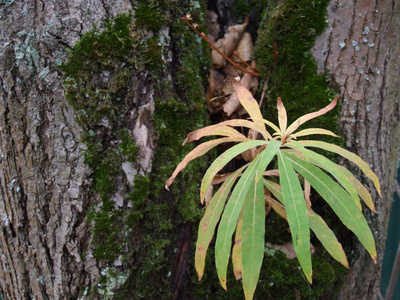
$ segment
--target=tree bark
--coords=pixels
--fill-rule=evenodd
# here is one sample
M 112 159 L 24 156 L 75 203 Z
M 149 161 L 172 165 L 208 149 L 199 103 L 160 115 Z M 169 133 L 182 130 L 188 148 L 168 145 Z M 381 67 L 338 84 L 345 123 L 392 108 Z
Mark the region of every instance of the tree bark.
M 87 130 L 77 122 L 77 112 L 65 100 L 64 77 L 58 66 L 67 60 L 67 49 L 73 47 L 84 34 L 97 26 L 102 31 L 105 21 L 122 13 L 130 12 L 144 1 L 84 1 L 80 0 L 18 1 L 9 0 L 0 3 L 0 240 L 0 298 L 9 299 L 77 299 L 86 295 L 87 290 L 98 285 L 104 269 L 109 266 L 94 257 L 87 215 L 90 205 L 101 203 L 99 194 L 91 191 L 93 187 L 92 171 L 85 162 L 86 145 L 80 140 Z M 319 37 L 313 50 L 320 72 L 328 71 L 332 86 L 338 87 L 342 97 L 341 120 L 342 132 L 346 138 L 346 147 L 361 156 L 377 174 L 382 184 L 382 199 L 375 194 L 377 214 L 367 213 L 377 242 L 378 260 L 376 266 L 361 247 L 359 257 L 352 267 L 341 292 L 340 299 L 374 299 L 379 285 L 380 271 L 396 168 L 400 131 L 399 120 L 400 12 L 400 4 L 396 0 L 374 1 L 361 0 L 341 3 L 332 0 L 328 8 L 328 29 Z M 132 181 L 137 174 L 145 175 L 162 167 L 152 165 L 157 145 L 153 123 L 156 96 L 160 98 L 170 96 L 167 92 L 156 95 L 154 84 L 147 70 L 137 69 L 129 77 L 132 104 L 128 113 L 123 117 L 138 148 L 137 163 L 133 169 L 129 164 L 122 165 L 124 171 L 116 175 L 116 190 L 112 198 L 116 206 L 127 207 L 123 195 L 126 182 Z M 195 274 L 189 272 L 193 231 L 198 222 L 182 221 L 174 203 L 179 194 L 186 191 L 182 189 L 168 195 L 163 191 L 151 191 L 159 196 L 157 200 L 171 206 L 168 216 L 177 228 L 167 232 L 172 243 L 167 251 L 177 253 L 164 269 L 172 270 L 169 276 L 159 275 L 167 284 L 173 299 L 186 299 L 185 289 Z M 187 86 L 179 86 L 175 77 L 179 55 L 185 52 L 180 40 L 171 38 L 170 26 L 163 26 L 165 49 L 161 61 L 166 65 L 160 75 L 177 100 L 186 105 L 190 102 L 189 95 L 195 96 L 204 91 L 198 90 L 190 94 Z M 151 230 L 140 223 L 134 231 L 135 236 L 124 249 L 135 257 L 143 257 L 137 237 L 146 233 L 151 238 Z M 127 274 L 138 266 L 141 260 L 117 266 Z M 216 6 L 227 18 L 233 13 L 220 2 Z M 137 295 L 133 287 L 129 294 L 132 299 L 146 299 L 146 295 Z M 155 33 L 139 28 L 135 31 L 145 31 L 149 40 Z M 181 3 L 171 1 L 177 10 Z M 152 278 L 154 285 L 159 283 L 159 278 Z M 158 174 L 165 179 L 171 174 Z
M 89 204 L 90 171 L 84 162 L 83 153 L 85 146 L 80 140 L 82 130 L 76 123 L 74 110 L 65 101 L 62 75 L 56 67 L 66 59 L 66 48 L 73 46 L 83 33 L 91 29 L 96 24 L 103 24 L 105 19 L 130 9 L 133 5 L 128 1 L 114 1 L 110 3 L 103 1 L 33 1 L 8 1 L 0 3 L 0 54 L 0 134 L 1 138 L 0 179 L 0 255 L 1 259 L 0 294 L 6 299 L 75 299 L 81 293 L 80 289 L 95 284 L 100 276 L 97 261 L 93 258 L 89 244 L 90 236 L 85 218 Z M 87 252 L 85 260 L 80 255 Z
M 332 85 L 339 88 L 342 101 L 340 125 L 346 144 L 346 148 L 354 152 L 367 162 L 378 176 L 382 186 L 382 197 L 373 192 L 377 214 L 365 212 L 369 217 L 378 252 L 378 261 L 375 265 L 364 249 L 360 246 L 360 256 L 352 267 L 339 296 L 340 299 L 375 299 L 378 293 L 384 248 L 397 167 L 400 131 L 399 123 L 400 49 L 400 6 L 398 1 L 331 1 L 328 10 L 329 25 L 324 34 L 319 37 L 313 50 L 320 72 L 328 71 Z M 370 190 L 374 191 L 371 183 L 365 180 Z

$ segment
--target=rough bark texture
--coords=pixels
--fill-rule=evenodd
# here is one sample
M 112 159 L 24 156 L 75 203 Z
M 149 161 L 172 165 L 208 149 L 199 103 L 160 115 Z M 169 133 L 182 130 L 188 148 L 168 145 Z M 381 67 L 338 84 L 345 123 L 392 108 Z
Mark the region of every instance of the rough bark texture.
M 374 233 L 378 254 L 378 263 L 374 264 L 364 249 L 360 249 L 360 255 L 346 279 L 340 295 L 340 299 L 372 299 L 376 297 L 379 286 L 386 232 L 389 216 L 398 156 L 400 131 L 399 120 L 400 52 L 400 5 L 398 1 L 362 1 L 332 1 L 328 8 L 329 25 L 324 34 L 317 40 L 313 53 L 317 60 L 320 72 L 327 70 L 331 79 L 331 83 L 339 88 L 342 97 L 341 120 L 341 127 L 346 143 L 346 147 L 357 154 L 370 165 L 379 178 L 382 185 L 382 199 L 375 192 L 376 216 L 372 212 L 369 218 Z M 373 192 L 371 184 L 365 181 Z
M 56 67 L 65 60 L 66 48 L 73 45 L 84 32 L 92 28 L 95 22 L 102 25 L 104 19 L 128 10 L 131 6 L 130 1 L 114 1 L 110 3 L 103 1 L 3 1 L 0 5 L 0 134 L 1 138 L 0 147 L 0 262 L 0 294 L 6 299 L 72 299 L 78 296 L 80 288 L 89 286 L 98 280 L 99 274 L 96 260 L 92 257 L 89 245 L 89 234 L 85 216 L 90 200 L 88 196 L 90 171 L 84 162 L 82 150 L 86 147 L 80 142 L 81 128 L 76 124 L 74 111 L 65 101 L 62 76 Z M 87 253 L 85 260 L 80 257 L 83 252 Z
M 94 247 L 86 218 L 89 205 L 101 203 L 100 196 L 89 191 L 93 186 L 92 170 L 85 164 L 84 153 L 88 147 L 80 141 L 89 128 L 83 128 L 76 122 L 77 112 L 66 102 L 63 83 L 65 79 L 57 66 L 66 61 L 66 49 L 74 46 L 84 33 L 98 25 L 100 32 L 104 27 L 104 21 L 121 13 L 128 13 L 139 4 L 134 1 L 77 1 L 52 0 L 46 1 L 0 1 L 0 287 L 0 296 L 6 299 L 78 299 L 90 288 L 97 285 L 106 265 L 94 257 Z M 150 121 L 157 110 L 156 98 L 164 99 L 158 114 L 166 114 L 178 123 L 159 121 L 158 128 L 171 127 L 174 134 L 182 129 L 181 142 L 189 124 L 198 122 L 193 112 L 204 110 L 198 103 L 191 104 L 191 98 L 203 98 L 199 75 L 193 71 L 196 60 L 178 61 L 177 57 L 187 55 L 187 47 L 200 56 L 193 37 L 189 43 L 187 37 L 173 38 L 170 28 L 155 24 L 160 38 L 150 45 L 163 48 L 153 56 L 162 56 L 150 67 L 162 69 L 160 79 L 151 78 L 147 70 L 137 69 L 129 76 L 129 109 L 122 118 L 138 148 L 137 164 L 125 162 L 121 163 L 123 171 L 115 175 L 116 183 L 111 199 L 117 209 L 128 208 L 128 200 L 124 197 L 127 182 L 132 184 L 137 174 L 145 175 L 152 170 L 154 176 L 148 178 L 151 188 L 157 186 L 158 190 L 146 191 L 146 203 L 156 208 L 136 212 L 143 215 L 124 245 L 124 251 L 133 257 L 132 261 L 122 262 L 118 259 L 109 265 L 131 275 L 118 299 L 159 299 L 171 296 L 175 299 L 186 299 L 192 291 L 199 299 L 219 295 L 218 281 L 210 275 L 196 287 L 190 280 L 196 276 L 190 269 L 194 231 L 201 211 L 196 204 L 197 187 L 185 183 L 201 172 L 194 168 L 183 176 L 184 180 L 168 194 L 153 181 L 164 182 L 183 155 L 166 141 L 154 143 L 155 129 Z M 376 295 L 386 228 L 394 179 L 400 133 L 398 95 L 399 78 L 400 6 L 396 1 L 362 1 L 342 2 L 333 1 L 329 7 L 329 28 L 317 41 L 314 52 L 320 71 L 328 70 L 333 85 L 338 86 L 342 94 L 342 128 L 348 148 L 357 153 L 370 164 L 382 182 L 383 197 L 376 202 L 378 214 L 370 217 L 378 247 L 378 264 L 374 265 L 365 252 L 360 248 L 360 256 L 352 268 L 342 292 L 342 299 L 369 299 Z M 231 1 L 210 1 L 225 21 L 221 28 L 232 24 Z M 170 12 L 158 10 L 156 18 L 180 18 L 184 12 L 171 16 L 183 2 L 171 1 Z M 154 165 L 155 146 L 163 148 L 164 162 Z M 104 119 L 95 134 L 107 132 L 108 124 Z M 150 40 L 154 33 L 145 29 L 141 34 Z M 104 84 L 106 73 L 100 73 L 99 84 Z M 143 289 L 153 295 L 138 295 Z M 144 280 L 145 288 L 137 286 Z M 268 277 L 263 284 L 270 286 Z M 181 72 L 184 63 L 188 70 Z M 237 296 L 242 293 L 240 283 Z M 184 10 L 192 7 L 185 3 Z M 112 288 L 121 287 L 117 282 Z M 188 77 L 198 80 L 193 83 Z M 147 53 L 146 60 L 153 54 Z

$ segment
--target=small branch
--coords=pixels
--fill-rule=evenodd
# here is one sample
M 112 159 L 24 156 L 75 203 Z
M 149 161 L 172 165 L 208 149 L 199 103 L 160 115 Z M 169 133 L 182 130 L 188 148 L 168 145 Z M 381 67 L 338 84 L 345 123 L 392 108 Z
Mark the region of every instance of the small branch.
M 228 57 L 221 51 L 207 38 L 203 32 L 200 33 L 193 25 L 189 23 L 185 17 L 183 17 L 182 20 L 193 30 L 201 37 L 215 50 L 223 57 L 224 57 L 226 61 L 227 61 L 232 65 L 241 71 L 245 73 L 247 73 L 257 77 L 259 77 L 259 74 L 250 70 L 248 70 L 242 67 L 238 64 L 233 61 Z
M 259 72 L 259 68 L 258 70 L 257 68 L 252 66 L 242 59 L 236 51 L 232 54 L 234 55 L 244 64 L 249 68 L 257 72 Z

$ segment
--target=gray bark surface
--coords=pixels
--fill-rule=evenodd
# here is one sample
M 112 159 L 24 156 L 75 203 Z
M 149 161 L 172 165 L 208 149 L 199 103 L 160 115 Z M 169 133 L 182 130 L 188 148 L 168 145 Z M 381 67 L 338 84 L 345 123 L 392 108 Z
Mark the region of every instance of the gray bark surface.
M 90 184 L 88 167 L 84 163 L 82 150 L 86 147 L 80 142 L 81 129 L 76 123 L 73 109 L 65 101 L 62 75 L 56 68 L 66 58 L 66 49 L 74 44 L 83 33 L 93 28 L 95 24 L 102 24 L 105 19 L 122 12 L 127 12 L 132 6 L 131 1 L 2 1 L 0 5 L 0 227 L 0 295 L 7 299 L 73 299 L 79 294 L 80 290 L 95 283 L 100 275 L 96 260 L 91 256 L 88 227 L 86 223 L 86 210 L 91 200 L 87 197 Z M 88 253 L 83 261 L 80 254 L 84 252 Z
M 320 72 L 327 70 L 333 86 L 339 87 L 342 102 L 340 122 L 342 133 L 346 141 L 346 148 L 354 152 L 367 162 L 380 179 L 382 191 L 382 199 L 374 192 L 374 196 L 377 213 L 364 212 L 369 216 L 376 243 L 378 255 L 378 263 L 374 264 L 364 249 L 360 245 L 360 256 L 351 268 L 341 292 L 339 299 L 375 299 L 378 291 L 385 241 L 398 158 L 400 130 L 399 122 L 400 52 L 400 5 L 398 1 L 386 0 L 388 1 L 332 1 L 328 8 L 328 27 L 324 34 L 319 37 L 313 50 Z M 371 192 L 375 190 L 370 181 L 365 180 Z

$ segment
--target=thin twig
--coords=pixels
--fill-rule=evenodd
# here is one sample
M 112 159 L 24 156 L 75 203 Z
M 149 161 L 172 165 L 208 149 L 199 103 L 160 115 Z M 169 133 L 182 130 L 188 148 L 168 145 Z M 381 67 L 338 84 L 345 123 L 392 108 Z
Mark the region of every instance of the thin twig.
M 228 57 L 221 51 L 207 38 L 203 32 L 200 33 L 193 25 L 189 23 L 185 17 L 183 17 L 182 20 L 193 30 L 201 37 L 215 50 L 223 57 L 224 57 L 226 61 L 227 61 L 232 65 L 241 71 L 245 73 L 247 73 L 257 77 L 259 77 L 259 74 L 250 70 L 243 68 L 238 64 L 233 61 Z
M 234 55 L 244 64 L 249 68 L 257 72 L 259 72 L 259 68 L 258 70 L 257 68 L 252 66 L 242 59 L 236 51 L 232 54 Z

